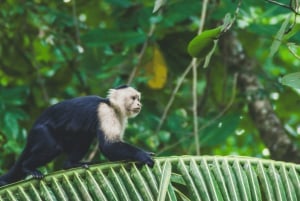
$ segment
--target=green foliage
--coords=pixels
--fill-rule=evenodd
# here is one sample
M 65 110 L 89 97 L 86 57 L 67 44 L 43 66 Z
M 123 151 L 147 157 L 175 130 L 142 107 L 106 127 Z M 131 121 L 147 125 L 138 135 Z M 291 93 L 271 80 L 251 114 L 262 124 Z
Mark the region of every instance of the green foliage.
M 132 163 L 112 163 L 92 166 L 88 169 L 79 168 L 71 170 L 58 172 L 48 175 L 40 181 L 34 180 L 26 180 L 0 188 L 0 200 L 6 200 L 110 200 L 207 200 L 214 200 L 218 201 L 229 200 L 254 200 L 258 201 L 263 200 L 299 200 L 300 196 L 298 188 L 300 176 L 300 166 L 294 164 L 244 157 L 210 157 L 206 156 L 202 157 L 183 156 L 179 157 L 173 157 L 157 158 L 153 169 L 146 166 L 140 168 Z
M 206 146 L 214 146 L 222 144 L 228 137 L 229 136 L 234 134 L 239 124 L 240 118 L 238 115 L 234 114 L 224 115 L 219 121 L 213 123 L 207 127 L 203 129 L 202 134 L 200 138 L 201 145 L 205 147 Z
M 27 120 L 28 116 L 25 112 L 20 106 L 24 104 L 26 97 L 28 93 L 27 89 L 23 87 L 16 87 L 11 89 L 7 88 L 0 88 L 0 125 L 2 125 L 0 133 L 5 134 L 7 144 L 6 145 L 6 149 L 12 150 L 18 153 L 19 151 L 19 147 L 14 145 L 18 144 L 15 142 L 21 142 L 24 140 L 24 136 L 22 134 L 22 128 L 19 121 Z M 1 148 L 5 142 L 1 142 L 2 140 L 0 142 Z
M 138 118 L 129 121 L 129 126 L 125 136 L 126 140 L 143 148 L 164 155 L 195 154 L 195 142 L 192 136 L 192 76 L 189 72 L 175 96 L 175 100 L 160 130 L 156 130 L 175 86 L 192 59 L 187 51 L 188 44 L 197 33 L 200 22 L 205 22 L 204 30 L 211 30 L 222 25 L 234 22 L 229 31 L 233 31 L 237 35 L 249 57 L 254 58 L 259 67 L 256 72 L 265 87 L 264 95 L 271 98 L 275 110 L 297 145 L 300 145 L 300 115 L 298 111 L 298 92 L 281 85 L 278 78 L 285 74 L 297 72 L 300 62 L 298 57 L 300 37 L 298 33 L 299 25 L 289 10 L 264 1 L 243 0 L 239 11 L 235 17 L 238 1 L 225 0 L 210 2 L 205 19 L 200 19 L 202 5 L 201 1 L 195 0 L 157 1 L 157 11 L 153 13 L 154 1 L 146 0 L 127 1 L 119 0 L 91 1 L 75 0 L 66 3 L 62 1 L 30 1 L 22 2 L 11 0 L 1 2 L 0 19 L 0 144 L 1 158 L 0 162 L 1 172 L 9 168 L 24 145 L 27 134 L 34 121 L 43 110 L 50 105 L 64 99 L 90 94 L 105 96 L 109 88 L 126 83 L 135 67 L 137 70 L 132 84 L 142 92 L 143 109 Z M 222 47 L 216 46 L 212 53 L 207 68 L 198 67 L 198 119 L 202 153 L 226 155 L 232 154 L 265 157 L 262 152 L 265 148 L 248 113 L 243 92 L 237 94 L 231 93 L 234 86 L 232 70 L 224 65 L 220 51 Z M 158 70 L 153 68 L 157 64 L 163 65 L 166 74 L 159 89 L 149 84 Z M 151 53 L 154 49 L 160 54 L 159 61 Z M 207 41 L 201 39 L 196 43 L 204 46 Z M 150 70 L 145 68 L 149 63 L 153 64 Z M 200 52 L 200 56 L 206 56 L 207 52 Z M 230 14 L 233 19 L 224 18 Z M 49 170 L 56 166 L 51 163 Z M 292 84 L 290 79 L 284 84 Z M 98 154 L 95 160 L 102 159 Z

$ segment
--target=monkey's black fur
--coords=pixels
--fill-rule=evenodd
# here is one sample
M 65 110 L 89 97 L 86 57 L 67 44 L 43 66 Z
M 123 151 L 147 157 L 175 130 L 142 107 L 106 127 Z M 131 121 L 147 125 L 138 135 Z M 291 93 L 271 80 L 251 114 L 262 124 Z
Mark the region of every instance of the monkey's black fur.
M 154 162 L 151 158 L 151 154 L 126 143 L 121 141 L 109 142 L 105 139 L 105 134 L 101 129 L 100 122 L 97 112 L 99 104 L 106 104 L 110 105 L 109 99 L 103 98 L 96 96 L 85 96 L 64 101 L 50 107 L 44 111 L 34 124 L 28 136 L 27 143 L 21 155 L 13 167 L 4 175 L 0 177 L 0 186 L 8 184 L 22 179 L 27 175 L 31 175 L 35 178 L 43 178 L 42 173 L 37 170 L 37 168 L 51 161 L 57 156 L 62 153 L 66 153 L 68 159 L 65 164 L 64 168 L 69 168 L 83 165 L 80 161 L 87 152 L 92 141 L 97 135 L 99 142 L 99 146 L 103 154 L 111 161 L 122 160 L 134 160 L 152 167 Z
M 121 85 L 115 88 L 116 89 L 121 89 L 128 88 L 130 86 L 126 85 Z

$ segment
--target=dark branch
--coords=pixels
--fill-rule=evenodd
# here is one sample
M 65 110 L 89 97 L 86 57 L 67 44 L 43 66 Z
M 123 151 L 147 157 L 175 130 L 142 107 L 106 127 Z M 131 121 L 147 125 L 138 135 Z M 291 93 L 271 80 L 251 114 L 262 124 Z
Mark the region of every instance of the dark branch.
M 265 0 L 268 2 L 279 6 L 287 9 L 290 10 L 297 15 L 300 15 L 300 14 L 297 10 L 298 6 L 294 7 L 292 5 L 292 0 L 290 1 L 290 5 L 287 5 L 280 2 L 278 2 L 274 0 Z
M 258 130 L 263 141 L 270 151 L 272 159 L 300 163 L 300 152 L 298 148 L 289 137 L 285 130 L 283 125 L 273 109 L 268 97 L 262 93 L 264 89 L 254 71 L 258 64 L 252 59 L 247 56 L 243 50 L 243 46 L 234 34 L 230 33 L 224 35 L 222 40 L 220 41 L 222 54 L 224 56 L 225 64 L 234 71 L 239 73 L 238 82 L 238 86 L 240 89 L 246 96 L 248 106 L 250 115 L 255 125 Z

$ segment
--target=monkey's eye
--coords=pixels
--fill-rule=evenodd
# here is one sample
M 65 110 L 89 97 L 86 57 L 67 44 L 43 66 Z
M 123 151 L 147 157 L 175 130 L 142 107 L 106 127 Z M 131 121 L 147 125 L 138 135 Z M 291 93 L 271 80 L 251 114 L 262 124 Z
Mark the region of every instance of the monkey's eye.
M 132 100 L 136 100 L 136 96 L 132 96 L 132 98 L 131 96 Z

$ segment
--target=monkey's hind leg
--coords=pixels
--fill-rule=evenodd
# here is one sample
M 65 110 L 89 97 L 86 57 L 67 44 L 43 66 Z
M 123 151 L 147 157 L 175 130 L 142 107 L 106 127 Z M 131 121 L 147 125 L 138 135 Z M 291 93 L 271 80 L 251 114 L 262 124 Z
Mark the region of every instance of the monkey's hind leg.
M 90 143 L 88 140 L 87 142 L 83 143 L 82 143 L 80 147 L 76 147 L 70 150 L 66 151 L 67 155 L 68 155 L 68 159 L 64 164 L 64 169 L 68 169 L 78 167 L 82 167 L 87 169 L 91 163 L 87 162 L 81 162 L 82 158 L 84 158 L 84 157 L 88 151 L 88 150 Z
M 47 127 L 43 126 L 38 126 L 33 129 L 29 135 L 26 147 L 24 151 L 24 156 L 25 156 L 22 161 L 21 166 L 23 172 L 27 175 L 32 175 L 34 179 L 35 178 L 40 179 L 44 176 L 43 175 L 37 168 L 46 164 L 51 161 L 62 152 L 62 150 L 58 143 L 53 138 L 50 132 Z

